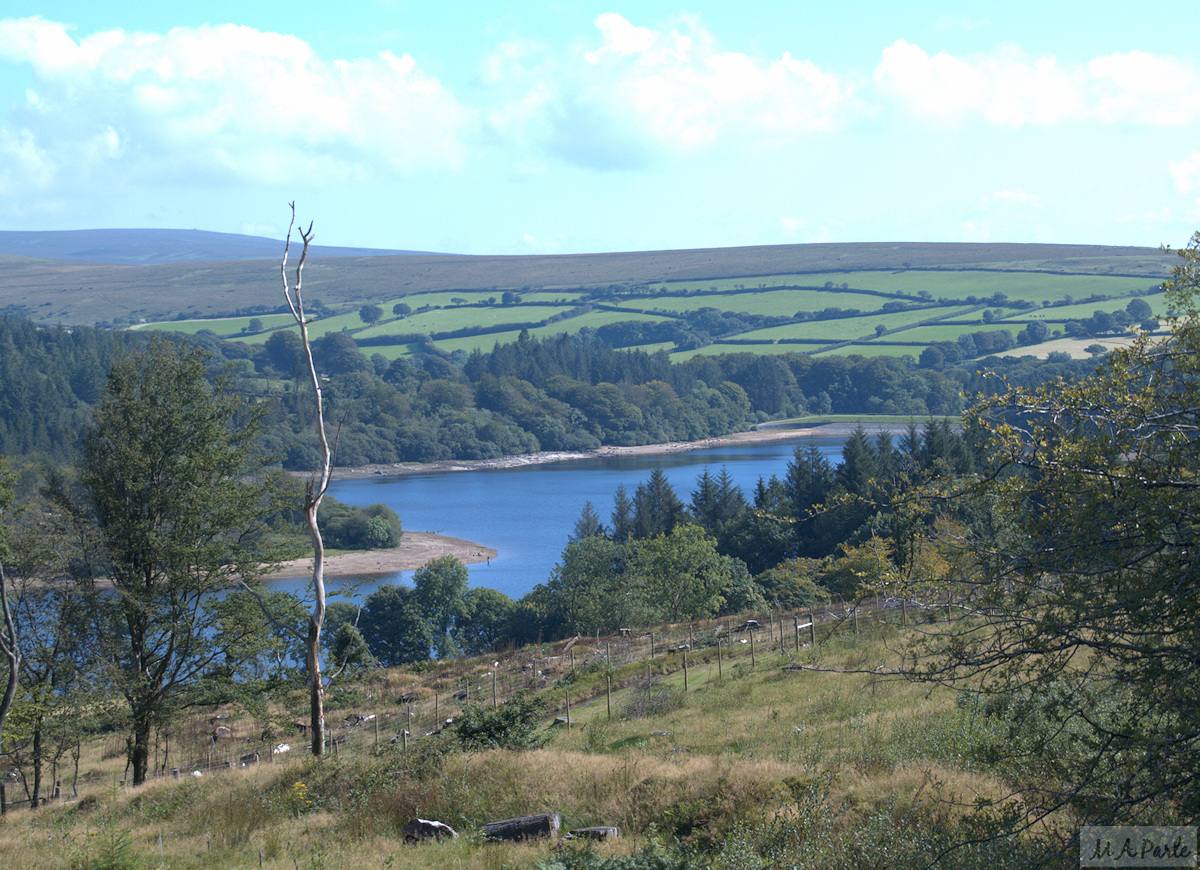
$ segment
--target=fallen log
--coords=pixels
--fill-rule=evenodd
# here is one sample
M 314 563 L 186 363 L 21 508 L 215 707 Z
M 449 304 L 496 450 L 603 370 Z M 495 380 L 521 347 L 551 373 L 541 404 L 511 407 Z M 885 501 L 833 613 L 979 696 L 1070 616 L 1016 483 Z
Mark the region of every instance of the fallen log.
M 486 838 L 501 840 L 521 840 L 545 837 L 558 838 L 562 817 L 560 812 L 550 812 L 492 822 L 484 825 L 483 831 Z

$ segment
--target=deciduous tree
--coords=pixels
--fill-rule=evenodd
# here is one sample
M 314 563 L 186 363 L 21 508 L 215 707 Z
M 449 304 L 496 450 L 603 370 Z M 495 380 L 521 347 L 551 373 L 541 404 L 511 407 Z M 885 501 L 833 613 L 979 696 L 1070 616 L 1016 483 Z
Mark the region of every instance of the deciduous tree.
M 957 584 L 959 601 L 971 615 L 928 634 L 916 648 L 920 678 L 969 686 L 984 695 L 983 710 L 1008 718 L 1013 769 L 1025 807 L 1034 819 L 1065 811 L 1082 823 L 1197 823 L 1200 815 L 1200 492 L 1200 236 L 1192 237 L 1168 286 L 1168 300 L 1178 314 L 1165 341 L 1140 335 L 1130 348 L 1109 351 L 1091 376 L 1075 383 L 1055 382 L 1037 389 L 1011 389 L 980 404 L 971 414 L 989 433 L 992 465 L 962 499 L 990 509 L 989 533 L 973 538 L 976 569 Z
M 252 581 L 281 554 L 267 520 L 279 509 L 279 488 L 265 472 L 266 457 L 256 447 L 262 413 L 247 406 L 221 382 L 211 386 L 206 378 L 207 353 L 158 339 L 143 350 L 123 355 L 114 363 L 92 427 L 85 437 L 79 465 L 80 499 L 66 502 L 94 525 L 97 545 L 86 566 L 94 582 L 110 581 L 114 594 L 95 599 L 106 628 L 101 637 L 108 650 L 108 676 L 130 707 L 133 735 L 131 755 L 134 785 L 146 780 L 152 733 L 175 704 L 195 700 L 196 681 L 223 661 L 230 647 L 242 639 L 237 633 L 222 634 L 205 598 L 245 580 Z

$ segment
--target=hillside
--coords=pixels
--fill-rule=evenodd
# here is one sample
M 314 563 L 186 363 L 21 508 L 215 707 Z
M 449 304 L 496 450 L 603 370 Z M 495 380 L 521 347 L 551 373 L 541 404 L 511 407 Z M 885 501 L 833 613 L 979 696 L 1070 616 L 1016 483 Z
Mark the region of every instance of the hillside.
M 656 282 L 709 281 L 858 272 L 947 272 L 970 270 L 1132 278 L 1139 287 L 1162 280 L 1175 257 L 1150 248 L 1061 245 L 866 243 L 801 245 L 553 256 L 473 256 L 418 254 L 399 256 L 331 256 L 317 247 L 304 275 L 308 298 L 334 307 L 392 300 L 423 292 L 528 290 L 641 286 Z M 33 249 L 55 256 L 85 256 L 96 247 L 82 238 L 72 245 L 17 246 L 17 234 L 0 234 L 0 309 L 51 324 L 129 323 L 223 316 L 250 310 L 270 310 L 278 306 L 278 272 L 273 260 L 283 252 L 280 242 L 246 243 L 237 255 L 222 246 L 212 246 L 212 254 L 225 260 L 206 260 L 201 245 L 182 246 L 166 238 L 158 243 L 134 230 L 132 236 L 94 255 L 118 259 L 122 264 L 28 258 Z M 235 259 L 251 255 L 268 259 Z
M 134 229 L 107 229 L 103 230 L 41 231 L 0 231 L 0 254 L 49 260 L 129 265 L 160 265 L 168 263 L 277 259 L 281 249 L 280 241 L 272 238 L 192 230 Z M 413 253 L 408 251 L 325 246 L 313 246 L 314 256 L 330 257 L 390 255 Z
M 120 734 L 98 734 L 83 742 L 78 777 L 64 758 L 63 795 L 35 813 L 13 806 L 0 829 L 0 859 L 13 868 L 34 866 L 29 845 L 48 827 L 69 866 L 205 868 L 526 867 L 590 870 L 784 866 L 818 870 L 849 867 L 1023 867 L 1048 845 L 1039 832 L 1008 839 L 984 804 L 971 811 L 963 799 L 1002 800 L 1010 788 L 1004 767 L 990 758 L 1006 733 L 1004 719 L 890 675 L 907 634 L 897 610 L 864 611 L 850 625 L 821 610 L 810 633 L 807 615 L 760 615 L 762 631 L 729 632 L 739 621 L 656 627 L 648 635 L 618 636 L 439 664 L 422 673 L 377 669 L 340 682 L 327 710 L 333 744 L 324 763 L 309 758 L 294 723 L 305 720 L 302 692 L 282 692 L 254 712 L 236 705 L 201 708 L 182 718 L 161 742 L 161 773 L 139 790 L 125 783 Z M 562 813 L 561 833 L 590 826 L 616 826 L 620 837 L 592 846 L 541 838 L 519 843 L 487 841 L 481 827 L 492 821 L 551 811 Z M 406 842 L 401 828 L 417 816 L 451 824 L 459 838 L 427 843 Z

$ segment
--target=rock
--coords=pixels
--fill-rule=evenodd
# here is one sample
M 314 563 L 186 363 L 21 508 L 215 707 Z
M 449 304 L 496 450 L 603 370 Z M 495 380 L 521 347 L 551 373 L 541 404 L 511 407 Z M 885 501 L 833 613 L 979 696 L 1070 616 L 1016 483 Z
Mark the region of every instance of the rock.
M 454 839 L 458 838 L 457 832 L 450 826 L 442 822 L 417 818 L 406 822 L 402 827 L 401 832 L 405 841 L 415 842 L 448 838 Z
M 619 828 L 615 826 L 596 826 L 571 830 L 565 839 L 577 839 L 606 840 L 619 838 Z
M 652 736 L 660 737 L 663 736 L 669 736 L 670 732 L 665 730 L 657 730 L 652 732 Z

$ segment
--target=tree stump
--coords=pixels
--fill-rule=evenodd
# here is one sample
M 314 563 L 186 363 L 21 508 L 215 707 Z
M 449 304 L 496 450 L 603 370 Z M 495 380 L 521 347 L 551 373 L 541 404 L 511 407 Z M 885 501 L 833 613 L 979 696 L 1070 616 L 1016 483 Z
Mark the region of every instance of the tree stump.
M 562 817 L 560 812 L 550 812 L 492 822 L 483 826 L 483 832 L 487 838 L 502 840 L 521 840 L 545 837 L 558 838 Z

